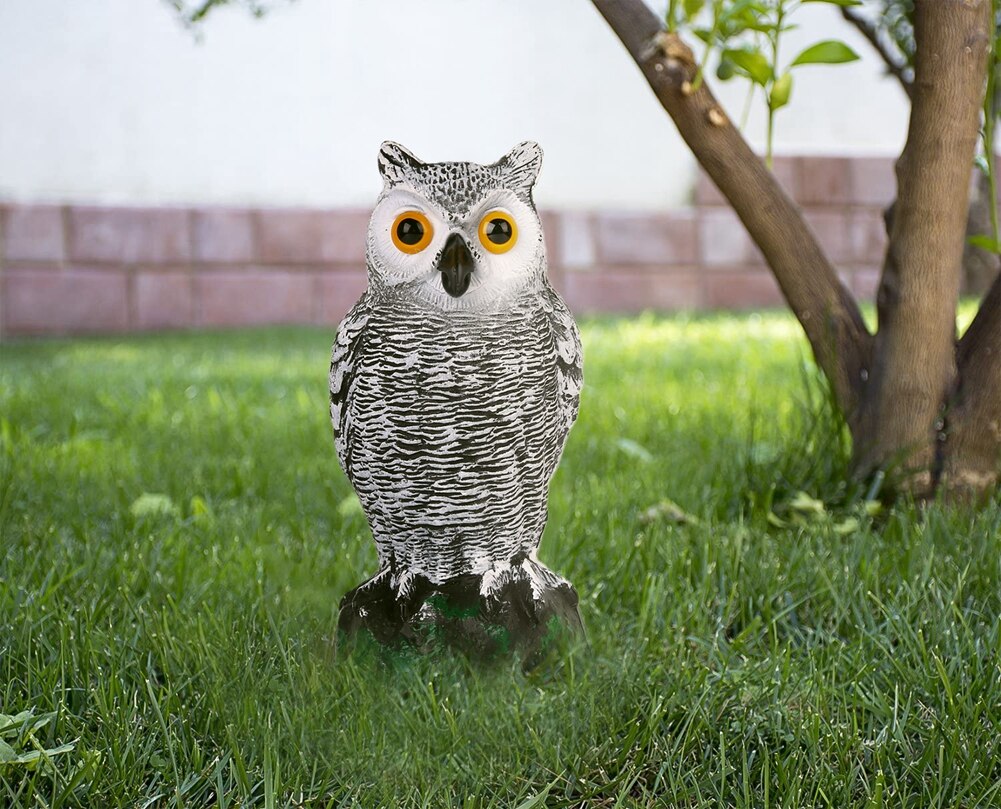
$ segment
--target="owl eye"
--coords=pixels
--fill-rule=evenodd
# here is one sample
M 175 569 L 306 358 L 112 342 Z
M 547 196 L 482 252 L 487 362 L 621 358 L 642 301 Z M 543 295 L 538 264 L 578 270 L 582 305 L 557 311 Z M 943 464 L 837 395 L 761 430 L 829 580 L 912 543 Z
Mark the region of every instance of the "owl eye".
M 518 232 L 517 227 L 512 217 L 503 211 L 496 210 L 488 213 L 481 220 L 478 230 L 480 242 L 488 251 L 497 254 L 505 253 L 516 244 Z
M 427 217 L 419 211 L 410 210 L 399 214 L 394 221 L 391 234 L 394 245 L 401 251 L 408 254 L 416 254 L 425 249 L 431 242 L 433 235 L 433 228 Z

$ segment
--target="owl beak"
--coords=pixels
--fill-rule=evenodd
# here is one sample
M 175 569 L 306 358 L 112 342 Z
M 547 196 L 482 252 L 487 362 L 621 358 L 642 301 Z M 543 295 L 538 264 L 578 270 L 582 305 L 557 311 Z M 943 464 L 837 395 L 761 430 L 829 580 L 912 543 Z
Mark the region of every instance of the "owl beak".
M 446 242 L 436 269 L 441 273 L 443 287 L 448 294 L 457 298 L 464 294 L 468 288 L 471 276 L 475 268 L 475 261 L 463 237 L 458 233 L 451 233 Z

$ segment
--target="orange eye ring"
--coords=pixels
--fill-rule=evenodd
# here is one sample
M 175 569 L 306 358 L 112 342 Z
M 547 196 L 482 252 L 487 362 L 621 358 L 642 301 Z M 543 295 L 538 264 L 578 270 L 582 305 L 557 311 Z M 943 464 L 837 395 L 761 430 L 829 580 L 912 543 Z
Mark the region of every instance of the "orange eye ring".
M 493 254 L 503 254 L 513 248 L 517 241 L 518 235 L 518 229 L 513 217 L 501 210 L 494 210 L 489 212 L 481 219 L 478 229 L 479 239 L 484 248 Z
M 391 235 L 394 245 L 402 252 L 408 254 L 415 254 L 424 250 L 430 243 L 433 237 L 433 228 L 427 217 L 419 211 L 409 210 L 400 214 L 395 218 L 391 230 Z

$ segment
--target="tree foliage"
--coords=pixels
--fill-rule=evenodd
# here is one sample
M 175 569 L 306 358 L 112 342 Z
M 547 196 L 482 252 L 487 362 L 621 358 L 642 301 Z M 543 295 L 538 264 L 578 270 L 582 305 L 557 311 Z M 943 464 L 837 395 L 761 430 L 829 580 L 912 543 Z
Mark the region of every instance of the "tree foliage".
M 843 63 L 858 60 L 858 56 L 848 45 L 838 40 L 828 39 L 811 44 L 791 59 L 780 57 L 780 47 L 784 34 L 793 29 L 795 13 L 806 4 L 823 2 L 838 5 L 853 4 L 858 0 L 709 0 L 671 0 L 666 13 L 666 24 L 668 32 L 688 31 L 705 45 L 700 61 L 704 68 L 713 53 L 718 56 L 717 78 L 724 81 L 739 77 L 749 80 L 753 91 L 758 88 L 763 92 L 767 107 L 766 160 L 771 164 L 775 117 L 776 112 L 790 103 L 793 86 L 793 71 L 806 65 Z M 702 80 L 701 72 L 693 83 L 697 86 Z

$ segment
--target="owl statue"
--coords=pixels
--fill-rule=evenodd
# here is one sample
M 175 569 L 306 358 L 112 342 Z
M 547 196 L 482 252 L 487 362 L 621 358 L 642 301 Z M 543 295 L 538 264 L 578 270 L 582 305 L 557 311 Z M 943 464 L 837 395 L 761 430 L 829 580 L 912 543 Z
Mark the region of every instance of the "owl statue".
M 330 409 L 338 457 L 361 502 L 378 550 L 379 571 L 341 601 L 339 627 L 348 634 L 364 628 L 382 642 L 425 643 L 429 636 L 462 639 L 483 647 L 536 644 L 554 623 L 580 629 L 577 593 L 569 582 L 543 565 L 535 556 L 546 523 L 548 487 L 577 414 L 582 380 L 582 356 L 578 328 L 563 301 L 549 284 L 541 223 L 531 193 L 543 159 L 538 144 L 523 142 L 490 166 L 464 162 L 424 163 L 400 145 L 388 141 L 379 148 L 378 165 L 385 184 L 370 220 L 367 238 L 368 288 L 339 326 L 332 352 L 329 381 Z

